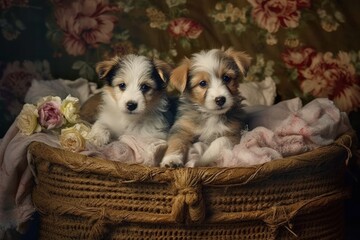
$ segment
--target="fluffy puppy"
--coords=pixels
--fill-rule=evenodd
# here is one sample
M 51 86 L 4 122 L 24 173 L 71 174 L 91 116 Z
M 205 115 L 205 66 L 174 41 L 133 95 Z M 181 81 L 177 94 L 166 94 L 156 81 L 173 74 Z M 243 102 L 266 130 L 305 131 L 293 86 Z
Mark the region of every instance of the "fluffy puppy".
M 96 69 L 100 79 L 106 83 L 103 89 L 102 96 L 102 102 L 97 119 L 94 124 L 89 134 L 89 141 L 96 145 L 101 146 L 107 144 L 111 139 L 115 139 L 124 134 L 129 134 L 144 137 L 153 137 L 161 139 L 166 139 L 167 133 L 169 126 L 166 115 L 168 106 L 166 94 L 166 87 L 171 70 L 170 66 L 164 62 L 156 59 L 151 60 L 143 56 L 131 54 L 122 57 L 115 57 L 110 60 L 101 62 L 97 64 Z
M 204 153 L 199 161 L 194 164 L 197 166 L 205 166 L 210 164 L 219 159 L 222 149 L 232 149 L 234 145 L 240 141 L 242 125 L 240 119 L 242 114 L 241 105 L 241 97 L 238 89 L 241 78 L 245 75 L 250 63 L 251 59 L 247 54 L 230 49 L 225 50 L 219 49 L 214 49 L 193 54 L 190 59 L 185 58 L 182 63 L 173 71 L 170 77 L 170 81 L 175 88 L 181 92 L 179 109 L 177 118 L 170 131 L 168 142 L 168 147 L 164 157 L 160 165 L 163 167 L 176 167 L 184 165 L 187 155 L 189 147 L 194 143 L 199 141 L 210 145 Z

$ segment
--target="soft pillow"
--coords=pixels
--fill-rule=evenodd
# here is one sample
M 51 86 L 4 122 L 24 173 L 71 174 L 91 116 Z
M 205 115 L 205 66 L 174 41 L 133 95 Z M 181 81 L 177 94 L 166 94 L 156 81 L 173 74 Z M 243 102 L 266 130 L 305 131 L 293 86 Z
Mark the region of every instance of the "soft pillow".
M 276 86 L 274 80 L 270 77 L 266 77 L 263 81 L 259 82 L 251 82 L 241 83 L 239 88 L 241 95 L 245 98 L 242 103 L 246 105 L 247 106 L 251 106 L 262 105 L 269 106 L 274 104 L 274 102 L 276 94 Z

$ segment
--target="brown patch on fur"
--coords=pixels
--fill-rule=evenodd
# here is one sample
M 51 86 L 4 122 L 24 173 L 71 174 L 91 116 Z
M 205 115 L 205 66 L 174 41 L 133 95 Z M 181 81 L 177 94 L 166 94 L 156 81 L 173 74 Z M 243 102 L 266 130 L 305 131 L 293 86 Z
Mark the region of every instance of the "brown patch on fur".
M 112 68 L 121 61 L 119 57 L 115 57 L 110 60 L 103 61 L 96 64 L 96 71 L 100 79 L 104 79 Z
M 164 82 L 164 83 L 168 83 L 172 69 L 172 67 L 167 63 L 161 60 L 157 59 L 153 59 L 153 62 L 156 69 L 160 77 Z
M 239 76 L 234 75 L 230 75 L 231 81 L 226 85 L 228 89 L 233 96 L 237 96 L 239 93 L 239 85 L 240 81 L 239 80 Z
M 232 48 L 230 48 L 225 51 L 226 52 L 224 53 L 233 58 L 236 64 L 239 68 L 243 75 L 246 76 L 246 74 L 251 62 L 251 57 L 247 54 L 243 52 L 237 51 L 236 51 Z
M 209 79 L 210 77 L 208 72 L 202 71 L 198 71 L 200 72 L 196 72 L 192 77 L 190 81 L 190 88 L 193 88 L 199 86 L 199 83 L 204 80 L 209 83 L 210 80 Z
M 187 141 L 185 141 L 177 137 L 177 135 L 173 135 L 168 141 L 168 147 L 165 153 L 165 155 L 177 154 L 181 154 L 186 160 L 186 156 L 188 152 L 188 150 L 191 144 L 191 142 Z
M 227 87 L 233 96 L 235 96 L 239 94 L 239 81 L 237 79 L 233 79 L 228 85 L 227 83 Z
M 176 153 L 180 153 L 186 158 L 188 150 L 191 144 L 193 143 L 194 139 L 194 132 L 197 127 L 196 123 L 187 118 L 180 118 L 171 129 L 171 133 L 169 136 L 168 143 L 168 147 L 166 152 L 165 155 Z
M 228 132 L 224 135 L 229 138 L 233 144 L 238 144 L 240 142 L 241 136 L 241 131 L 243 127 L 240 121 L 238 120 L 233 120 L 226 123 L 228 124 L 226 124 L 229 128 L 233 130 L 234 131 Z
M 232 64 L 227 62 L 230 60 L 223 60 L 220 65 L 220 67 L 217 72 L 217 77 L 221 78 L 225 75 L 226 75 L 232 78 L 230 79 L 234 79 L 238 78 L 239 73 L 237 73 L 237 70 L 232 68 L 228 65 L 230 65 Z
M 81 118 L 82 119 L 92 124 L 97 120 L 97 118 L 99 111 L 99 107 L 102 103 L 102 97 L 101 93 L 97 93 L 86 100 L 86 102 L 82 104 L 79 114 Z
M 148 92 L 144 94 L 145 99 L 147 108 L 150 109 L 154 109 L 155 107 L 163 97 L 162 92 L 163 91 L 153 89 Z
M 225 76 L 227 76 L 231 79 L 228 83 L 224 83 L 230 92 L 233 96 L 238 95 L 238 88 L 240 80 L 239 77 L 240 73 L 238 68 L 232 57 L 227 56 L 227 55 L 222 52 L 219 53 L 220 62 L 220 66 L 215 73 L 217 78 L 221 79 Z
M 192 102 L 203 104 L 205 100 L 205 96 L 207 89 L 207 87 L 202 87 L 199 85 L 201 81 L 206 81 L 209 85 L 210 79 L 208 78 L 210 78 L 209 74 L 206 72 L 196 72 L 192 77 L 190 81 L 190 98 Z
M 170 82 L 176 89 L 182 93 L 183 93 L 186 87 L 188 75 L 188 72 L 190 68 L 190 61 L 188 58 L 184 58 L 184 59 L 181 64 L 172 71 L 170 78 Z

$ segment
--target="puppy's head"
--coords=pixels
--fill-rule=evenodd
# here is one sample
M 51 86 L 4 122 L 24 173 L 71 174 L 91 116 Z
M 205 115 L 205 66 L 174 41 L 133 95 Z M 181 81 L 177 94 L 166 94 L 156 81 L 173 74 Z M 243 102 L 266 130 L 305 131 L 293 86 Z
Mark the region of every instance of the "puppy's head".
M 150 60 L 144 56 L 140 56 L 132 54 L 122 57 L 115 57 L 110 60 L 101 62 L 97 64 L 96 69 L 100 79 L 104 81 L 107 85 L 104 89 L 105 102 L 110 101 L 116 108 L 122 112 L 132 114 L 140 114 L 157 109 L 162 102 L 166 86 L 169 79 L 171 68 L 167 63 L 157 59 Z
M 201 111 L 218 114 L 226 113 L 240 98 L 238 89 L 241 78 L 245 76 L 250 63 L 251 59 L 246 53 L 236 51 L 231 48 L 226 50 L 214 49 L 207 51 L 202 51 L 193 55 L 190 59 L 185 58 L 183 61 L 171 74 L 170 81 L 174 87 L 182 93 L 185 98 L 195 105 L 198 106 Z

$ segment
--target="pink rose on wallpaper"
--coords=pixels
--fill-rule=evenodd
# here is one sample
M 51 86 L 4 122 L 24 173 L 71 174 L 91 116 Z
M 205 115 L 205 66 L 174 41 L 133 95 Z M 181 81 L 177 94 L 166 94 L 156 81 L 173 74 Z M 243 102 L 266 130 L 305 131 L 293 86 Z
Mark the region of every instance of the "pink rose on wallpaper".
M 44 103 L 38 107 L 39 121 L 41 126 L 48 130 L 53 129 L 59 127 L 63 124 L 64 120 L 60 109 L 60 104 L 56 101 L 49 101 Z
M 357 111 L 360 107 L 360 79 L 358 75 L 355 84 L 350 84 L 346 83 L 342 85 L 340 82 L 337 89 L 336 87 L 333 95 L 329 97 L 329 98 L 333 100 L 336 106 L 340 109 L 345 112 Z
M 287 67 L 291 68 L 304 69 L 310 66 L 312 58 L 316 55 L 316 53 L 315 49 L 307 47 L 308 48 L 294 49 L 289 49 L 285 51 L 286 52 L 281 54 L 282 58 L 285 63 Z
M 324 54 L 319 52 L 312 60 L 312 63 L 308 68 L 299 70 L 299 71 L 303 78 L 300 87 L 304 93 L 309 93 L 315 97 L 327 97 L 334 101 L 335 105 L 342 111 L 349 112 L 358 109 L 360 106 L 360 78 L 357 74 L 354 66 L 351 62 L 350 55 L 344 52 L 340 52 L 336 58 L 334 58 L 332 53 L 328 52 Z
M 192 39 L 195 39 L 199 37 L 203 30 L 202 26 L 198 23 L 192 20 L 193 19 L 183 18 L 178 18 L 171 21 L 168 27 L 168 31 L 174 36 L 177 37 L 184 37 Z
M 299 9 L 305 7 L 310 7 L 310 0 L 247 0 L 253 6 L 252 15 L 254 20 L 260 27 L 265 29 L 271 33 L 277 32 L 280 27 L 287 28 L 294 28 L 299 25 L 300 13 Z
M 92 47 L 96 48 L 100 43 L 109 43 L 113 35 L 114 23 L 116 22 L 117 18 L 111 14 L 119 9 L 116 7 L 111 7 L 106 0 L 77 0 L 79 1 L 72 2 L 70 6 L 65 6 L 59 7 L 58 5 L 55 14 L 57 23 L 64 33 L 64 37 L 63 44 L 68 54 L 76 56 L 84 54 L 87 47 Z
M 310 8 L 311 6 L 311 0 L 297 0 L 297 4 L 298 8 Z

